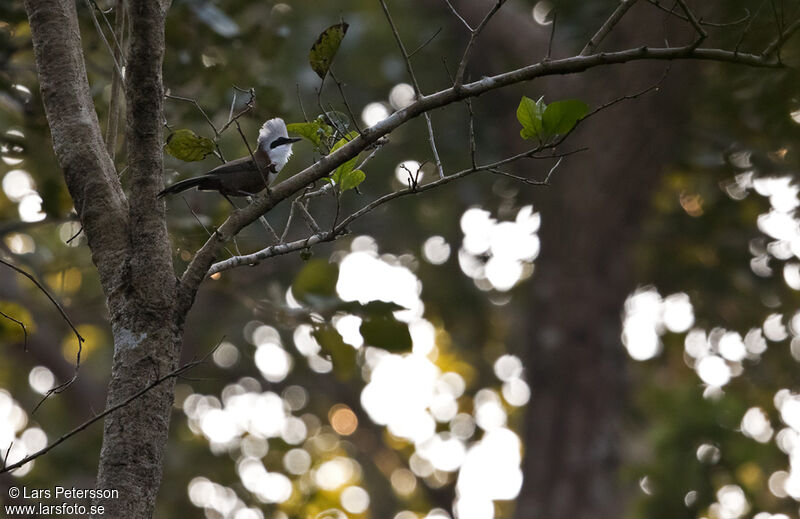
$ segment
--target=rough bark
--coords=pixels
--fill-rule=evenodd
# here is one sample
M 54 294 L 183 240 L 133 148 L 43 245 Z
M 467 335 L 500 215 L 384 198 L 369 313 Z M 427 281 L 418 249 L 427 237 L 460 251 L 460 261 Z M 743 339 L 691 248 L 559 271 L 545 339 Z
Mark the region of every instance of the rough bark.
M 29 18 L 41 92 L 56 155 L 64 174 L 65 180 L 91 249 L 93 261 L 98 268 L 102 284 L 107 296 L 114 296 L 122 287 L 122 271 L 118 266 L 122 264 L 128 248 L 127 231 L 128 227 L 127 202 L 109 155 L 105 149 L 86 74 L 76 11 L 75 2 L 67 0 L 26 0 L 25 5 Z
M 524 334 L 527 346 L 528 376 L 533 395 L 525 420 L 525 442 L 528 447 L 524 461 L 525 482 L 518 503 L 518 518 L 544 518 L 597 519 L 623 516 L 626 500 L 618 472 L 624 449 L 620 440 L 627 409 L 626 356 L 620 340 L 621 329 L 620 316 L 625 298 L 637 285 L 632 263 L 632 249 L 641 233 L 640 227 L 676 137 L 668 121 L 682 111 L 672 82 L 663 95 L 645 99 L 594 121 L 601 128 L 614 128 L 591 136 L 593 152 L 563 171 L 554 185 L 559 195 L 536 200 L 542 215 L 542 254 L 537 263 L 537 273 L 532 284 L 532 314 Z M 593 85 L 611 91 L 640 80 L 623 70 Z
M 161 70 L 164 48 L 164 3 L 154 0 L 130 1 L 128 16 L 132 28 L 126 80 L 128 161 L 131 197 L 130 208 L 103 140 L 86 75 L 74 0 L 26 0 L 42 96 L 57 157 L 89 243 L 109 306 L 114 344 L 114 357 L 107 403 L 113 406 L 176 367 L 184 317 L 173 312 L 176 288 L 162 203 L 155 196 L 162 187 L 162 93 Z M 106 419 L 97 484 L 98 488 L 119 490 L 119 498 L 97 502 L 105 507 L 104 517 L 143 519 L 152 515 L 160 482 L 174 386 L 168 381 Z
M 127 112 L 127 155 L 130 178 L 130 220 L 127 288 L 125 299 L 119 304 L 125 311 L 112 317 L 115 350 L 107 406 L 115 405 L 159 377 L 176 368 L 180 350 L 183 317 L 172 311 L 176 288 L 163 204 L 155 198 L 163 183 L 162 159 L 163 93 L 161 72 L 164 50 L 164 11 L 159 1 L 127 2 L 131 33 L 125 85 Z M 106 418 L 97 487 L 120 489 L 121 498 L 98 501 L 106 507 L 106 513 L 116 517 L 148 517 L 152 515 L 161 478 L 175 383 L 171 380 Z

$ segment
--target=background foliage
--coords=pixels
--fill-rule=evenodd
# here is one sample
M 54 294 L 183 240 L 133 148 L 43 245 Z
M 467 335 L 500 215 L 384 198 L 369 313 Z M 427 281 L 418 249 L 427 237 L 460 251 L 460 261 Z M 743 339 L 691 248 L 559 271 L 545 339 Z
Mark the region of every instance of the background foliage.
M 459 472 L 425 467 L 412 440 L 373 421 L 362 402 L 376 359 L 344 342 L 342 328 L 315 324 L 311 332 L 323 351 L 309 354 L 297 332 L 312 312 L 333 315 L 344 297 L 337 285 L 345 255 L 358 252 L 408 273 L 399 284 L 420 284 L 420 310 L 435 344 L 426 358 L 442 373 L 454 373 L 465 387 L 452 398 L 464 430 L 449 418 L 437 421 L 436 430 L 469 446 L 489 432 L 477 411 L 489 401 L 530 450 L 521 426 L 526 387 L 517 364 L 527 344 L 524 325 L 536 285 L 537 203 L 530 209 L 533 188 L 489 175 L 454 184 L 442 192 L 397 201 L 355 225 L 349 238 L 313 249 L 313 259 L 293 255 L 227 274 L 203 288 L 187 325 L 185 360 L 200 356 L 223 340 L 211 363 L 180 382 L 158 515 L 226 516 L 221 507 L 236 500 L 269 516 L 308 517 L 342 506 L 345 486 L 365 489 L 371 506 L 347 514 L 357 517 L 422 517 L 438 508 L 451 513 Z M 641 234 L 632 256 L 639 288 L 631 285 L 629 302 L 620 301 L 625 345 L 633 357 L 618 375 L 629 380 L 621 477 L 630 503 L 628 517 L 751 517 L 758 513 L 797 515 L 800 474 L 791 470 L 800 432 L 796 411 L 800 324 L 796 317 L 800 279 L 800 228 L 795 220 L 798 119 L 797 76 L 791 71 L 771 73 L 712 64 L 692 64 L 692 88 L 678 91 L 685 116 L 678 122 L 651 120 L 641 112 L 642 128 L 661 125 L 676 141 L 640 221 Z M 50 375 L 60 382 L 71 377 L 75 338 L 40 293 L 10 271 L 0 269 L 0 310 L 25 323 L 28 339 L 16 323 L 1 318 L 0 409 L 8 409 L 18 430 L 0 429 L 0 446 L 9 434 L 44 430 L 50 439 L 102 408 L 111 350 L 102 295 L 83 237 L 64 243 L 79 230 L 51 148 L 34 73 L 27 23 L 20 5 L 0 5 L 0 177 L 0 245 L 4 254 L 48 283 L 86 338 L 78 382 L 31 414 Z M 321 113 L 314 93 L 320 79 L 308 65 L 309 49 L 321 31 L 342 19 L 350 25 L 332 67 L 359 119 L 398 108 L 408 77 L 376 3 L 352 0 L 329 5 L 307 2 L 175 0 L 168 22 L 164 80 L 169 93 L 195 99 L 219 128 L 227 120 L 234 94 L 240 107 L 247 99 L 232 86 L 255 89 L 255 109 L 242 121 L 243 133 L 252 139 L 263 121 L 276 115 L 297 123 Z M 410 49 L 441 32 L 413 58 L 426 92 L 448 85 L 447 63 L 456 63 L 465 37 L 448 11 L 436 2 L 393 1 L 394 16 Z M 401 129 L 367 167 L 365 183 L 342 198 L 343 209 L 354 209 L 370 197 L 401 185 L 404 161 L 417 161 L 424 175 L 435 175 L 422 119 Z M 208 409 L 225 410 L 237 394 L 281 394 L 286 428 L 267 441 L 237 433 L 236 440 L 215 443 L 203 422 Z M 101 431 L 95 426 L 38 461 L 27 473 L 0 479 L 0 485 L 92 487 Z M 484 274 L 493 250 L 470 254 L 470 222 L 518 222 L 536 249 L 519 258 L 520 282 L 500 289 Z M 540 98 L 537 84 L 476 100 L 477 140 L 486 159 L 525 149 L 515 116 L 520 97 Z M 203 228 L 219 224 L 230 207 L 215 194 L 192 194 L 169 201 L 169 222 L 179 271 L 208 235 Z M 80 4 L 88 70 L 101 121 L 107 117 L 111 62 L 84 5 Z M 442 160 L 452 169 L 468 165 L 467 109 L 433 113 Z M 559 1 L 556 45 L 579 47 L 593 21 L 614 2 L 582 3 Z M 249 456 L 290 482 L 290 499 L 259 496 L 243 481 L 242 458 Z M 193 103 L 167 100 L 167 124 L 213 140 L 215 136 Z M 165 154 L 168 181 L 203 173 L 220 162 L 212 156 L 187 164 Z M 578 155 L 569 159 L 578 176 L 560 177 L 537 197 L 559 197 L 559 186 L 593 173 Z M 720 358 L 731 381 L 714 385 L 700 366 L 703 356 Z M 714 17 L 732 21 L 759 3 L 736 1 L 715 6 Z M 43 222 L 21 222 L 25 197 L 31 189 L 40 196 Z M 238 134 L 228 130 L 217 142 L 228 159 L 248 153 Z M 283 174 L 290 175 L 313 161 L 314 146 L 303 141 Z M 252 225 L 238 240 L 243 251 L 262 246 L 267 238 L 262 226 Z M 330 470 L 350 471 L 345 484 L 326 489 L 316 478 L 325 463 Z M 330 80 L 323 95 L 325 110 L 348 111 Z M 381 321 L 387 308 L 347 309 L 368 321 Z M 363 284 L 388 283 L 389 269 L 372 278 L 365 268 L 355 279 Z M 771 20 L 764 6 L 751 34 L 769 34 Z M 616 132 L 604 125 L 581 129 L 581 142 L 591 146 L 595 132 Z M 509 518 L 514 506 L 510 499 L 496 499 L 493 513 Z M 519 171 L 541 179 L 550 167 L 535 164 Z M 277 226 L 287 218 L 288 207 L 278 207 L 268 218 Z M 534 3 L 516 2 L 518 17 L 531 17 Z M 329 201 L 315 215 L 323 222 L 336 210 Z M 291 284 L 302 309 L 286 303 Z M 415 300 L 375 293 L 402 306 Z M 274 345 L 263 352 L 271 369 L 258 361 L 261 344 Z M 398 330 L 376 327 L 377 334 L 397 338 Z M 508 54 L 508 64 L 524 63 L 528 56 Z M 123 142 L 117 156 L 125 185 Z M 18 170 L 28 171 L 32 184 L 26 188 Z M 196 491 L 218 496 L 214 503 L 191 492 Z M 501 46 L 488 32 L 485 47 Z M 292 471 L 308 461 L 311 472 Z M 618 110 L 638 110 L 635 100 Z M 498 57 L 486 70 L 505 66 Z M 684 314 L 683 320 L 670 317 L 670 309 Z M 784 5 L 787 20 L 797 14 Z

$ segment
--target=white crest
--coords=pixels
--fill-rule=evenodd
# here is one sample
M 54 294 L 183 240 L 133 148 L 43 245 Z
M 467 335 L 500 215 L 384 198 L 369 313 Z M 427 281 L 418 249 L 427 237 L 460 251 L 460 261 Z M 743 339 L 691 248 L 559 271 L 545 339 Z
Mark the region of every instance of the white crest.
M 259 131 L 258 144 L 259 149 L 267 153 L 272 164 L 274 164 L 277 171 L 281 170 L 292 154 L 292 147 L 291 143 L 278 146 L 274 148 L 270 148 L 270 144 L 276 139 L 280 137 L 288 137 L 287 129 L 284 121 L 280 118 L 273 118 L 265 122 Z

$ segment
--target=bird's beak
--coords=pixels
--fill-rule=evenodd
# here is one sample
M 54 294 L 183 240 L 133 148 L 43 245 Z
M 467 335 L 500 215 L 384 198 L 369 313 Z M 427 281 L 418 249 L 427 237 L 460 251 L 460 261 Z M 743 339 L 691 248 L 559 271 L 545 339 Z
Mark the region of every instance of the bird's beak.
M 288 142 L 291 143 L 297 142 L 302 140 L 302 138 L 287 138 Z

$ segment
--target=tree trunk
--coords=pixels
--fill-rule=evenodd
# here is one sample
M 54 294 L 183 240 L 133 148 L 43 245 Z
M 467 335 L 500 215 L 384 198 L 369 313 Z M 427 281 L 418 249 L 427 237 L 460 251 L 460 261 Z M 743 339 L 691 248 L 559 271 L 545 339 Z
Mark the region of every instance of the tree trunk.
M 584 132 L 586 144 L 592 148 L 558 172 L 552 188 L 535 195 L 535 207 L 542 213 L 542 252 L 531 287 L 531 318 L 525 320 L 526 363 L 532 394 L 525 421 L 524 483 L 517 505 L 517 519 L 601 519 L 624 516 L 627 498 L 618 471 L 623 451 L 620 438 L 627 408 L 626 355 L 620 340 L 623 303 L 636 284 L 632 253 L 651 199 L 678 140 L 685 83 L 679 84 L 680 70 L 674 70 L 661 91 L 617 107 L 588 122 L 592 133 Z M 582 76 L 581 98 L 597 98 L 590 92 L 604 92 L 611 96 L 634 92 L 658 81 L 664 67 L 616 67 L 600 77 Z M 620 28 L 620 37 L 627 43 L 641 41 L 641 30 Z
M 523 433 L 523 485 L 515 506 L 515 519 L 604 519 L 623 516 L 627 499 L 618 471 L 622 452 L 620 435 L 627 407 L 626 354 L 620 341 L 622 305 L 636 283 L 631 254 L 652 195 L 661 178 L 664 166 L 673 155 L 684 110 L 681 100 L 686 88 L 686 77 L 676 65 L 661 90 L 622 104 L 592 118 L 570 141 L 572 147 L 589 146 L 591 150 L 566 159 L 554 176 L 552 188 L 528 190 L 536 210 L 542 213 L 541 250 L 528 296 L 530 315 L 520 316 L 516 332 L 518 345 L 511 346 L 523 355 L 532 396 L 526 411 Z M 530 98 L 544 94 L 546 102 L 574 97 L 585 100 L 595 107 L 618 96 L 632 94 L 656 83 L 664 72 L 664 65 L 636 65 L 588 72 L 574 77 L 546 79 L 528 86 Z M 547 52 L 550 27 L 537 26 L 528 14 L 506 5 L 483 34 L 485 44 L 478 48 L 484 73 L 504 68 L 506 63 L 536 60 Z M 608 49 L 663 42 L 663 35 L 645 32 L 646 28 L 663 27 L 662 15 L 647 6 L 635 6 L 603 45 Z M 467 20 L 480 20 L 495 1 L 475 0 L 459 4 Z M 504 142 L 519 143 L 516 127 L 510 129 Z M 555 49 L 569 47 L 556 32 Z M 673 37 L 684 33 L 671 28 Z
M 185 312 L 176 310 L 177 281 L 174 274 L 163 205 L 156 197 L 163 184 L 162 158 L 163 92 L 161 70 L 164 51 L 164 20 L 167 4 L 154 0 L 126 1 L 131 28 L 130 49 L 126 65 L 127 161 L 131 198 L 127 200 L 102 135 L 88 85 L 74 0 L 26 0 L 41 91 L 55 151 L 91 250 L 109 307 L 114 344 L 114 357 L 107 400 L 108 407 L 120 403 L 177 367 Z M 106 418 L 97 484 L 97 488 L 118 491 L 117 498 L 94 501 L 105 508 L 102 517 L 141 519 L 152 516 L 160 483 L 175 382 L 170 379 Z

